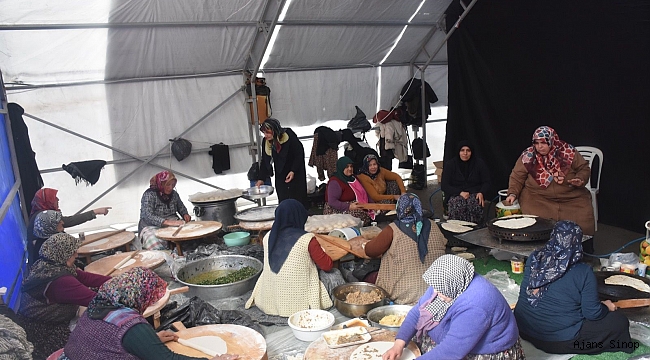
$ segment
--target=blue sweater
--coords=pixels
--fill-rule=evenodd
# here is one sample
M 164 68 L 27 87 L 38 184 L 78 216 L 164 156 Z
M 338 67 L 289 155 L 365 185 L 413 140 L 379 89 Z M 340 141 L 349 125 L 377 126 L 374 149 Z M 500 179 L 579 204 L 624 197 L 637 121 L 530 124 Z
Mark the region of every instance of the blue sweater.
M 539 301 L 537 307 L 532 307 L 527 300 L 526 289 L 530 280 L 530 256 L 525 268 L 517 304 L 514 312 L 520 331 L 530 337 L 547 341 L 564 341 L 573 340 L 579 331 L 584 320 L 600 320 L 608 314 L 608 308 L 599 301 L 597 290 L 597 281 L 590 266 L 583 263 L 573 264 L 561 278 L 551 283 Z
M 459 296 L 448 310 L 438 326 L 434 327 L 428 334 L 436 344 L 435 348 L 423 355 L 419 359 L 462 359 L 469 354 L 494 354 L 511 348 L 518 339 L 518 328 L 514 317 L 506 300 L 496 287 L 480 275 L 475 274 L 474 278 L 466 290 Z M 396 338 L 409 342 L 416 332 L 415 326 L 420 315 L 419 308 L 423 302 L 431 298 L 434 289 L 430 287 L 407 315 L 400 329 Z

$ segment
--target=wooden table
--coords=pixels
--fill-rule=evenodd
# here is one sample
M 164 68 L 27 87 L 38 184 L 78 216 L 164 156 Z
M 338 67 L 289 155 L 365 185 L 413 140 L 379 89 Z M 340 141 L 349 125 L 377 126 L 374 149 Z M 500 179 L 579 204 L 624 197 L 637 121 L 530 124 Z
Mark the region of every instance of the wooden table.
M 79 248 L 78 253 L 80 256 L 84 256 L 88 265 L 92 262 L 91 257 L 92 255 L 114 249 L 124 246 L 126 251 L 130 250 L 129 244 L 135 239 L 135 235 L 133 232 L 123 231 L 115 233 L 115 231 L 104 231 L 86 235 L 85 240 L 86 241 L 92 240 L 94 238 L 100 238 L 112 233 L 114 234 L 111 235 L 83 246 Z
M 333 349 L 329 348 L 323 338 L 321 337 L 309 345 L 304 354 L 304 360 L 349 360 L 352 353 L 361 345 L 355 345 Z M 378 330 L 370 334 L 371 338 L 370 342 L 377 341 L 387 341 L 394 342 L 397 333 L 389 330 L 370 327 L 369 331 Z M 422 355 L 416 344 L 411 341 L 406 347 L 416 355 L 416 357 Z
M 177 252 L 179 256 L 183 255 L 179 242 L 201 238 L 205 237 L 218 231 L 222 228 L 222 223 L 215 221 L 193 221 L 185 224 L 178 233 L 174 237 L 174 234 L 179 227 L 166 227 L 159 229 L 155 232 L 156 237 L 165 240 L 173 242 L 176 246 Z
M 179 338 L 186 339 L 201 336 L 219 336 L 227 343 L 227 354 L 239 355 L 238 360 L 267 360 L 266 342 L 263 336 L 253 329 L 244 326 L 229 324 L 204 325 L 186 329 L 182 324 L 177 322 L 173 327 L 181 327 L 177 333 Z M 188 356 L 211 358 L 212 357 L 202 352 L 186 346 L 182 345 L 175 341 L 171 341 L 164 344 L 173 352 Z
M 111 276 L 116 276 L 128 271 L 135 267 L 145 267 L 151 269 L 155 269 L 163 263 L 165 262 L 165 255 L 160 251 L 150 251 L 144 250 L 139 252 L 130 260 L 112 273 Z M 112 270 L 114 266 L 124 259 L 130 256 L 131 252 L 125 252 L 102 258 L 86 266 L 85 271 L 103 275 Z

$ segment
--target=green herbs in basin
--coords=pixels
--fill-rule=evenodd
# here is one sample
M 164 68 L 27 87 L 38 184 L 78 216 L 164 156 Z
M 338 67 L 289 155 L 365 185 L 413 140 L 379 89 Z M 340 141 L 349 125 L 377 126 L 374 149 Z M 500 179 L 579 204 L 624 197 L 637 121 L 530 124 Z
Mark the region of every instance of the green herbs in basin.
M 187 280 L 188 283 L 199 285 L 219 285 L 233 283 L 239 281 L 244 280 L 253 276 L 257 273 L 257 270 L 251 267 L 247 266 L 237 270 L 220 270 L 207 272 L 193 277 Z

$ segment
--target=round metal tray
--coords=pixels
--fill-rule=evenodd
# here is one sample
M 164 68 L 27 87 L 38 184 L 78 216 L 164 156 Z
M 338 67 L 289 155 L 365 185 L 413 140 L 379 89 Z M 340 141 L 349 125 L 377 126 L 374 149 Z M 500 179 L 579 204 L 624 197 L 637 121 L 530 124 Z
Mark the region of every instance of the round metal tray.
M 257 222 L 271 220 L 275 220 L 275 211 L 278 205 L 269 205 L 263 206 L 255 207 L 243 210 L 239 212 L 234 215 L 235 219 L 240 221 L 253 222 Z
M 254 200 L 265 198 L 273 194 L 274 190 L 274 186 L 264 185 L 259 186 L 255 186 L 247 189 L 242 193 L 243 196 L 248 198 Z
M 536 241 L 546 241 L 550 239 L 551 232 L 555 224 L 555 220 L 551 219 L 536 217 L 536 223 L 528 227 L 520 229 L 506 229 L 494 225 L 495 222 L 504 218 L 496 218 L 488 221 L 487 226 L 489 231 L 492 236 L 502 240 L 525 242 Z M 522 216 L 513 216 L 512 218 L 524 217 Z

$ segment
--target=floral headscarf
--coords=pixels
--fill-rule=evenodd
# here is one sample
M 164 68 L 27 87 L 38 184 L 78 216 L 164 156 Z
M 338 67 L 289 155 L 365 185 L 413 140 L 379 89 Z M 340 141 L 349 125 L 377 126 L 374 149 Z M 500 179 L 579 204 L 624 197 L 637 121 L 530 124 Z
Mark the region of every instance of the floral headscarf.
M 39 252 L 41 258 L 34 263 L 30 270 L 29 276 L 23 281 L 22 291 L 28 291 L 41 284 L 52 281 L 62 276 L 67 275 L 77 276 L 76 270 L 76 266 L 68 267 L 67 262 L 79 248 L 81 244 L 81 240 L 65 233 L 58 233 L 48 238 L 43 244 Z
M 42 212 L 37 215 L 34 221 L 34 227 L 33 234 L 37 237 L 41 239 L 47 239 L 51 236 L 59 232 L 57 229 L 58 225 L 62 220 L 62 216 L 61 211 L 47 210 Z
M 581 229 L 575 222 L 569 221 L 561 221 L 556 223 L 551 234 L 551 238 L 542 249 L 533 252 L 530 256 L 530 279 L 526 290 L 528 302 L 535 308 L 550 284 L 563 276 L 572 265 L 580 261 L 583 256 L 582 241 L 583 233 Z M 537 292 L 533 291 L 538 288 Z
M 162 202 L 167 203 L 171 200 L 171 194 L 165 194 L 164 189 L 168 183 L 173 182 L 175 187 L 177 180 L 173 173 L 169 171 L 162 171 L 153 176 L 150 180 L 150 189 L 155 191 Z
M 33 199 L 31 203 L 31 209 L 30 216 L 39 212 L 46 210 L 60 210 L 57 205 L 58 200 L 57 197 L 58 190 L 49 188 L 40 188 L 35 194 Z
M 533 143 L 537 140 L 544 140 L 549 145 L 550 149 L 548 154 L 543 156 L 536 151 L 534 145 L 524 150 L 521 156 L 522 161 L 527 170 L 534 178 L 537 183 L 543 188 L 547 188 L 555 178 L 556 182 L 558 176 L 563 177 L 568 171 L 574 159 L 575 153 L 575 147 L 561 140 L 553 128 L 546 126 L 540 126 L 534 133 L 532 139 Z
M 87 310 L 90 317 L 94 319 L 102 318 L 110 311 L 122 308 L 129 308 L 134 310 L 141 314 L 151 305 L 164 296 L 167 288 L 167 282 L 150 269 L 140 267 L 136 267 L 105 282 L 99 289 L 96 295 L 90 303 Z
M 397 218 L 394 222 L 402 232 L 403 232 L 417 243 L 419 257 L 422 263 L 428 252 L 428 242 L 431 226 L 431 222 L 427 220 L 423 220 L 423 214 L 421 202 L 417 195 L 411 193 L 407 193 L 400 196 L 396 205 Z
M 435 292 L 434 299 L 425 308 L 432 316 L 432 320 L 438 322 L 442 319 L 448 310 L 459 296 L 467 289 L 473 279 L 475 274 L 475 270 L 472 263 L 456 255 L 447 254 L 437 258 L 422 276 L 426 284 L 432 287 Z M 452 299 L 452 301 L 448 303 L 442 300 L 437 294 L 441 294 Z
M 299 238 L 306 233 L 304 227 L 308 217 L 308 213 L 302 203 L 294 199 L 287 199 L 282 201 L 276 209 L 275 214 L 275 218 L 268 241 L 269 266 L 274 273 L 278 273 L 286 260 L 291 250 Z
M 368 176 L 374 181 L 379 174 L 381 170 L 379 163 L 379 160 L 376 155 L 372 154 L 369 154 L 364 157 L 362 167 L 360 168 L 360 172 Z M 369 168 L 370 163 L 373 159 L 374 160 L 376 161 L 378 165 L 378 169 L 376 173 L 375 174 L 371 174 Z

